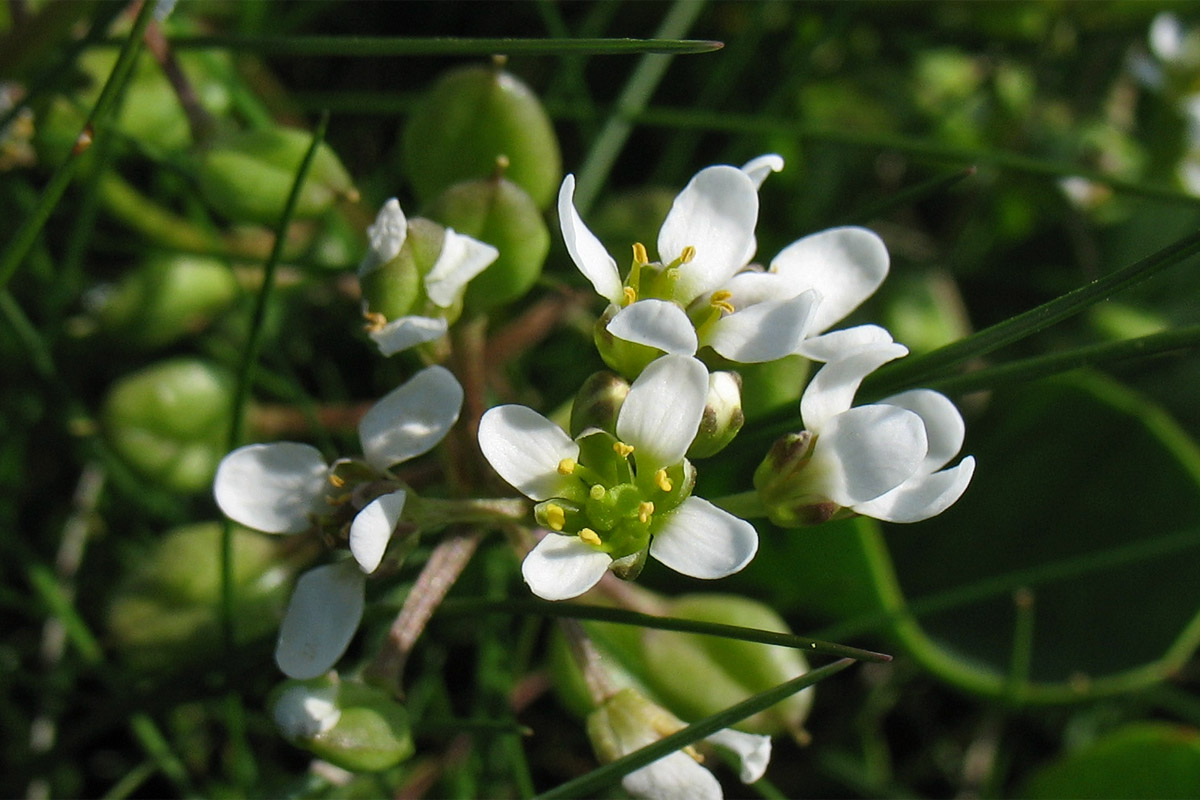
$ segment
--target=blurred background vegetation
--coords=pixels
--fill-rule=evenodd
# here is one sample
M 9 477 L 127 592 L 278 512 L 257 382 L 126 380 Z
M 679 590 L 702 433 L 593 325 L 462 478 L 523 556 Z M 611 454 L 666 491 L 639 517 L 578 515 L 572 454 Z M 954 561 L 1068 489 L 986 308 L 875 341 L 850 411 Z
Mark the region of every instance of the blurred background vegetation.
M 582 726 L 550 692 L 543 653 L 548 623 L 538 616 L 486 614 L 435 616 L 406 677 L 418 755 L 387 772 L 358 775 L 310 768 L 311 756 L 279 738 L 265 705 L 279 677 L 269 655 L 295 555 L 259 535 L 235 534 L 235 647 L 224 646 L 219 615 L 221 533 L 209 488 L 215 463 L 227 450 L 235 384 L 278 211 L 231 208 L 291 183 L 295 165 L 255 164 L 254 191 L 214 184 L 211 158 L 237 132 L 312 128 L 328 109 L 327 147 L 344 168 L 321 173 L 327 193 L 290 228 L 265 321 L 245 440 L 304 439 L 332 453 L 355 450 L 354 415 L 413 371 L 415 359 L 381 359 L 363 333 L 354 270 L 365 249 L 364 229 L 388 196 L 417 213 L 431 202 L 417 188 L 403 129 L 439 76 L 490 51 L 421 50 L 422 37 L 653 38 L 721 41 L 722 49 L 692 54 L 509 53 L 506 69 L 534 89 L 554 123 L 564 171 L 579 174 L 586 217 L 616 255 L 634 241 L 651 242 L 671 198 L 698 168 L 780 152 L 788 167 L 763 185 L 758 250 L 766 258 L 800 236 L 842 223 L 867 224 L 888 242 L 893 274 L 856 320 L 879 320 L 916 354 L 931 352 L 1183 241 L 1159 275 L 967 365 L 975 382 L 945 370 L 917 382 L 950 392 L 963 410 L 979 472 L 963 501 L 939 518 L 907 527 L 852 520 L 802 532 L 761 527 L 762 553 L 748 569 L 708 591 L 735 591 L 768 603 L 799 633 L 889 651 L 894 662 L 858 666 L 820 684 L 803 742 L 778 738 L 768 783 L 726 791 L 790 797 L 1194 796 L 1200 786 L 1200 701 L 1194 652 L 1200 640 L 1200 363 L 1193 354 L 1200 308 L 1194 237 L 1200 212 L 1200 17 L 1192 3 L 1084 2 L 270 2 L 180 1 L 158 35 L 194 93 L 190 114 L 147 47 L 80 158 L 68 159 L 138 11 L 120 3 L 8 2 L 0 6 L 0 588 L 7 633 L 0 644 L 0 792 L 7 796 L 517 796 L 550 788 L 595 766 Z M 548 217 L 553 245 L 543 275 L 527 298 L 492 312 L 493 334 L 540 301 L 559 309 L 561 327 L 497 364 L 498 397 L 556 409 L 600 363 L 591 345 L 586 289 Z M 734 446 L 703 474 L 710 492 L 741 490 L 802 385 L 779 385 Z M 526 597 L 511 549 L 489 538 L 454 591 L 461 598 Z M 998 365 L 1104 346 L 1111 359 L 1049 377 L 986 371 Z M 412 583 L 412 569 L 379 590 L 362 638 L 378 637 Z M 669 594 L 699 587 L 651 566 L 642 582 Z M 395 43 L 381 56 L 348 36 Z

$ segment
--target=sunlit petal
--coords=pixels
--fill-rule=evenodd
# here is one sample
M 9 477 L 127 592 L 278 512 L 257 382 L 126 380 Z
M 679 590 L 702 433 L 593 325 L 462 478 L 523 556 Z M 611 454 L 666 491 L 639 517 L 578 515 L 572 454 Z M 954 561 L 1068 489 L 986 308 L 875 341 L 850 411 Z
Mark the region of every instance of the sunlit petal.
M 721 578 L 741 570 L 754 557 L 758 547 L 758 533 L 751 524 L 701 498 L 692 496 L 667 515 L 653 536 L 650 547 L 650 555 L 675 571 L 695 578 L 710 579 Z
M 775 360 L 795 353 L 803 341 L 819 299 L 815 292 L 809 291 L 791 299 L 759 303 L 724 316 L 713 324 L 704 342 L 719 354 L 732 361 L 742 363 L 757 363 Z
M 639 470 L 653 471 L 680 462 L 695 438 L 706 404 L 708 384 L 708 371 L 701 362 L 687 355 L 667 355 L 654 360 L 635 380 L 618 414 L 616 432 L 619 439 L 635 448 L 634 455 Z
M 357 630 L 364 608 L 365 576 L 354 561 L 348 560 L 315 568 L 303 574 L 297 582 L 279 633 L 275 656 L 278 666 L 289 677 L 301 680 L 317 677 L 331 668 L 343 654 Z
M 764 181 L 772 173 L 779 173 L 784 167 L 784 159 L 776 154 L 766 154 L 753 159 L 742 166 L 741 170 L 746 173 L 754 184 L 756 189 L 760 188 Z
M 752 254 L 759 205 L 756 186 L 746 173 L 734 167 L 722 165 L 701 170 L 678 195 L 659 233 L 658 250 L 661 261 L 668 263 L 680 257 L 686 247 L 695 248 L 695 259 L 681 267 L 675 290 L 677 300 L 685 304 L 701 294 L 721 286 L 748 261 Z
M 862 350 L 893 343 L 893 338 L 887 330 L 880 326 L 872 324 L 865 324 L 849 328 L 833 331 L 806 339 L 799 348 L 799 354 L 816 361 L 829 362 L 845 358 Z
M 574 206 L 573 199 L 575 187 L 575 177 L 569 174 L 563 179 L 558 198 L 558 208 L 561 230 L 568 253 L 578 268 L 591 283 L 599 294 L 615 304 L 622 300 L 622 286 L 616 264 L 603 245 L 585 225 Z
M 460 296 L 468 282 L 496 260 L 499 252 L 495 247 L 447 228 L 444 236 L 442 248 L 437 260 L 425 277 L 424 283 L 427 295 L 436 305 L 443 308 L 451 306 Z
M 965 435 L 965 425 L 961 415 L 954 403 L 938 392 L 927 389 L 915 389 L 885 398 L 882 403 L 898 406 L 912 411 L 921 417 L 926 427 L 929 449 L 923 468 L 926 472 L 933 472 L 945 466 L 961 449 Z
M 870 230 L 858 227 L 840 227 L 807 236 L 788 246 L 772 260 L 770 270 L 785 277 L 796 289 L 815 288 L 824 296 L 813 325 L 814 331 L 823 331 L 850 313 L 877 289 L 888 273 L 889 259 L 886 247 L 880 238 Z
M 832 418 L 818 436 L 809 466 L 822 494 L 842 506 L 851 506 L 874 499 L 898 486 L 918 472 L 924 460 L 927 448 L 924 425 L 918 415 L 896 406 L 878 404 L 853 408 Z
M 226 455 L 219 464 L 214 481 L 215 499 L 222 512 L 232 520 L 248 527 L 268 533 L 298 533 L 307 529 L 311 523 L 310 515 L 322 507 L 328 469 L 325 459 L 316 448 L 305 444 L 282 442 L 244 446 Z
M 698 347 L 695 329 L 685 312 L 675 303 L 654 299 L 648 299 L 636 302 L 620 310 L 607 325 L 607 330 L 620 339 L 653 347 L 668 353 L 694 355 Z
M 378 330 L 372 330 L 367 333 L 378 347 L 383 356 L 389 356 L 427 342 L 435 341 L 448 331 L 448 322 L 442 318 L 415 316 L 405 316 L 390 321 Z
M 855 505 L 854 510 L 864 515 L 891 522 L 902 523 L 917 522 L 940 514 L 957 501 L 965 491 L 973 475 L 976 463 L 974 457 L 966 456 L 957 466 L 928 475 L 922 475 L 873 500 Z
M 580 446 L 555 424 L 528 407 L 517 405 L 504 405 L 490 409 L 481 417 L 478 439 L 482 452 L 495 471 L 506 481 L 526 496 L 539 501 L 560 495 L 575 479 L 559 474 L 556 467 L 565 459 L 578 459 Z
M 759 780 L 765 772 L 770 760 L 771 752 L 771 736 L 746 733 L 730 729 L 723 729 L 706 738 L 707 741 L 730 750 L 738 757 L 740 765 L 739 776 L 742 782 L 748 784 Z
M 719 800 L 724 796 L 720 784 L 712 774 L 688 755 L 680 751 L 676 751 L 644 767 L 627 774 L 622 780 L 622 787 L 633 796 L 642 800 Z
M 522 574 L 533 593 L 544 599 L 553 601 L 569 599 L 584 593 L 598 582 L 604 574 L 612 560 L 608 554 L 597 550 L 576 537 L 550 533 L 527 555 L 522 564 Z
M 372 466 L 382 470 L 426 452 L 440 442 L 458 418 L 463 399 L 463 391 L 456 378 L 444 367 L 432 366 L 424 369 L 386 395 L 367 411 L 359 425 L 359 432 L 366 459 Z
M 367 228 L 367 232 L 370 248 L 359 268 L 359 278 L 363 277 L 398 255 L 407 237 L 407 220 L 396 198 L 391 198 L 383 205 L 372 225 Z
M 827 364 L 818 370 L 801 397 L 801 417 L 807 429 L 819 433 L 831 418 L 851 407 L 855 393 L 864 378 L 883 364 L 907 354 L 907 347 L 894 343 L 888 343 L 861 350 L 850 355 Z
M 407 496 L 405 491 L 401 490 L 377 497 L 357 514 L 352 522 L 349 534 L 349 549 L 363 572 L 369 574 L 375 571 L 381 561 L 393 532 L 400 520 Z

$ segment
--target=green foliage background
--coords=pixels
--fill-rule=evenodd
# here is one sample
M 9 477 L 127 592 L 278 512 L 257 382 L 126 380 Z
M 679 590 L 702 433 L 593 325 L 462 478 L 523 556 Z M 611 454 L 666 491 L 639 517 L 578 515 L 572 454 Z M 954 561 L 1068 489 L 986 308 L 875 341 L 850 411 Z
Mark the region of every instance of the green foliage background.
M 699 167 L 780 152 L 788 167 L 763 185 L 758 252 L 767 257 L 802 235 L 846 222 L 870 226 L 888 242 L 893 274 L 855 321 L 880 320 L 919 357 L 1172 247 L 1148 279 L 990 351 L 980 347 L 924 375 L 885 372 L 877 382 L 942 387 L 963 409 L 979 472 L 961 503 L 939 518 L 907 527 L 852 520 L 805 532 L 760 527 L 762 552 L 748 570 L 712 588 L 648 567 L 642 582 L 666 592 L 737 591 L 770 604 L 798 633 L 894 653 L 892 663 L 856 665 L 819 685 L 805 746 L 778 738 L 768 781 L 744 788 L 722 772 L 727 791 L 794 797 L 1186 796 L 1195 792 L 1200 702 L 1194 653 L 1200 640 L 1200 364 L 1195 357 L 1200 291 L 1194 253 L 1200 201 L 1179 185 L 1177 167 L 1190 151 L 1180 101 L 1200 85 L 1200 62 L 1155 89 L 1135 78 L 1152 18 L 1171 5 L 1134 2 L 769 2 L 253 3 L 181 0 L 164 30 L 220 132 L 279 123 L 310 129 L 329 111 L 326 140 L 362 195 L 292 226 L 260 328 L 263 343 L 246 439 L 303 438 L 334 454 L 358 446 L 342 416 L 401 382 L 416 361 L 379 358 L 362 332 L 353 276 L 374 211 L 391 195 L 417 213 L 422 206 L 405 174 L 404 123 L 439 74 L 505 48 L 450 41 L 433 53 L 429 37 L 522 37 L 535 43 L 509 52 L 508 68 L 541 96 L 560 139 L 564 169 L 579 175 L 584 214 L 616 255 L 636 240 L 652 244 L 665 204 Z M 562 784 L 596 766 L 581 725 L 546 688 L 544 617 L 516 612 L 436 616 L 406 674 L 418 755 L 388 772 L 349 777 L 309 769 L 309 756 L 279 739 L 264 704 L 278 677 L 270 656 L 280 596 L 254 582 L 291 557 L 247 534 L 234 537 L 236 600 L 243 612 L 231 649 L 223 643 L 218 603 L 221 541 L 208 485 L 233 415 L 219 388 L 236 380 L 272 241 L 270 226 L 235 225 L 201 199 L 193 132 L 148 54 L 139 59 L 113 125 L 98 116 L 96 145 L 77 162 L 63 162 L 137 11 L 115 4 L 12 2 L 0 10 L 0 81 L 24 88 L 36 149 L 25 148 L 19 118 L 0 109 L 0 246 L 0 605 L 9 624 L 0 647 L 0 793 L 10 796 L 442 796 L 521 797 Z M 497 370 L 503 398 L 555 410 L 599 364 L 591 344 L 586 287 L 554 232 L 547 268 L 526 301 L 567 304 L 554 335 L 512 353 Z M 789 381 L 702 475 L 711 494 L 741 491 L 773 435 L 794 426 L 799 379 Z M 112 388 L 132 376 L 160 384 L 163 368 L 187 376 L 187 388 L 133 444 L 119 436 Z M 193 318 L 157 304 L 154 262 L 183 254 L 221 272 Z M 453 593 L 462 600 L 526 597 L 512 550 L 488 538 Z M 572 48 L 571 40 L 599 37 L 719 40 L 722 49 L 669 56 Z M 416 573 L 381 588 L 351 660 L 381 635 Z M 123 310 L 102 312 L 103 289 L 145 268 Z M 1089 177 L 1087 201 L 1073 202 L 1060 179 Z M 521 303 L 494 312 L 492 332 L 521 317 Z M 191 532 L 162 553 L 165 532 L 186 524 Z M 1172 9 L 1200 31 L 1200 17 L 1184 2 Z

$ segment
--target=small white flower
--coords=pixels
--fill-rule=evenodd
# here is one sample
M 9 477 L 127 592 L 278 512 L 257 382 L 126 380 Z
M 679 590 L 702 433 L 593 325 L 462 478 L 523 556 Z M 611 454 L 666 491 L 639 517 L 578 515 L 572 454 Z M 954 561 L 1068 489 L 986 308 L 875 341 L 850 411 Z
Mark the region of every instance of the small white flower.
M 316 567 L 299 578 L 282 624 L 275 659 L 283 672 L 294 679 L 308 679 L 324 673 L 341 657 L 357 629 L 364 606 L 365 576 L 376 570 L 400 519 L 408 494 L 385 474 L 390 467 L 431 450 L 456 422 L 462 404 L 463 392 L 454 376 L 442 366 L 424 368 L 404 384 L 388 393 L 365 414 L 358 427 L 366 463 L 357 468 L 377 482 L 361 501 L 350 486 L 339 490 L 345 502 L 332 506 L 328 499 L 339 463 L 328 466 L 318 450 L 310 445 L 287 442 L 247 445 L 228 454 L 219 464 L 214 481 L 214 496 L 223 513 L 235 522 L 267 533 L 294 534 L 309 530 L 322 518 L 336 516 L 342 508 L 355 514 L 350 522 L 348 546 L 353 559 Z
M 422 280 L 424 293 L 428 301 L 425 314 L 410 314 L 390 320 L 373 320 L 367 334 L 375 341 L 383 355 L 388 356 L 420 344 L 436 340 L 446 333 L 448 326 L 446 312 L 458 303 L 469 282 L 499 257 L 496 248 L 446 228 L 439 256 Z M 359 280 L 398 257 L 408 236 L 409 223 L 396 198 L 391 198 L 381 207 L 374 224 L 367 229 L 370 248 L 359 268 Z
M 852 407 L 853 398 L 863 378 L 881 365 L 908 353 L 902 345 L 892 343 L 864 349 L 820 368 L 801 398 L 801 416 L 806 428 L 815 437 L 810 460 L 802 474 L 807 492 L 864 515 L 892 522 L 914 522 L 940 514 L 963 494 L 974 472 L 975 460 L 969 455 L 953 468 L 942 469 L 961 448 L 965 431 L 961 415 L 947 397 L 928 389 L 911 390 L 869 405 Z
M 299 684 L 289 687 L 280 694 L 272 709 L 276 725 L 286 739 L 310 739 L 333 728 L 340 719 L 341 713 L 337 703 L 338 687 L 334 685 L 315 687 Z
M 588 734 L 600 760 L 609 763 L 649 745 L 685 727 L 684 723 L 669 712 L 646 699 L 634 689 L 626 688 L 615 693 L 590 715 L 587 722 Z M 672 753 L 626 775 L 621 784 L 632 796 L 648 800 L 692 800 L 696 798 L 722 798 L 723 792 L 715 777 L 694 758 L 691 747 Z M 772 752 L 770 737 L 726 729 L 707 737 L 705 741 L 731 751 L 740 761 L 740 778 L 743 783 L 753 783 L 763 776 Z
M 525 558 L 521 572 L 534 593 L 548 600 L 572 598 L 590 589 L 609 568 L 638 570 L 646 553 L 674 570 L 696 578 L 720 578 L 742 569 L 757 551 L 757 533 L 750 524 L 691 494 L 695 471 L 684 456 L 695 437 L 707 401 L 708 372 L 700 362 L 688 356 L 669 355 L 652 362 L 633 383 L 616 419 L 616 437 L 593 428 L 574 439 L 540 414 L 524 406 L 510 405 L 490 409 L 480 421 L 479 442 L 485 457 L 502 478 L 539 504 L 535 512 L 540 523 L 553 530 Z
M 749 363 L 771 361 L 797 352 L 817 360 L 832 345 L 806 342 L 847 315 L 876 290 L 888 273 L 889 257 L 881 239 L 871 231 L 856 227 L 836 228 L 798 240 L 778 254 L 766 270 L 747 266 L 756 249 L 754 230 L 758 213 L 758 188 L 769 174 L 783 169 L 782 157 L 766 154 L 739 168 L 723 165 L 702 169 L 677 197 L 661 229 L 658 242 L 659 263 L 644 263 L 641 249 L 623 281 L 613 259 L 586 226 L 573 205 L 574 177 L 567 175 L 559 192 L 559 210 L 564 240 L 574 262 L 601 295 L 611 302 L 606 330 L 615 337 L 671 353 L 693 355 L 705 345 L 732 362 Z

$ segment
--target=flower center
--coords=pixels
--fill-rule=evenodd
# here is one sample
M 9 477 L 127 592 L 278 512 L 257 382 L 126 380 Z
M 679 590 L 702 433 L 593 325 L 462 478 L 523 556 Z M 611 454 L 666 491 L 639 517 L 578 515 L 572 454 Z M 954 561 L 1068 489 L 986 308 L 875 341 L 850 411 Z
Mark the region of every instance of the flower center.
M 536 505 L 535 516 L 540 525 L 559 533 L 578 536 L 581 541 L 618 559 L 644 551 L 648 547 L 657 520 L 677 507 L 691 492 L 690 467 L 686 461 L 639 476 L 633 456 L 634 447 L 602 431 L 593 431 L 580 439 L 579 459 L 566 458 L 558 463 L 557 473 L 574 479 L 560 497 L 552 498 Z

